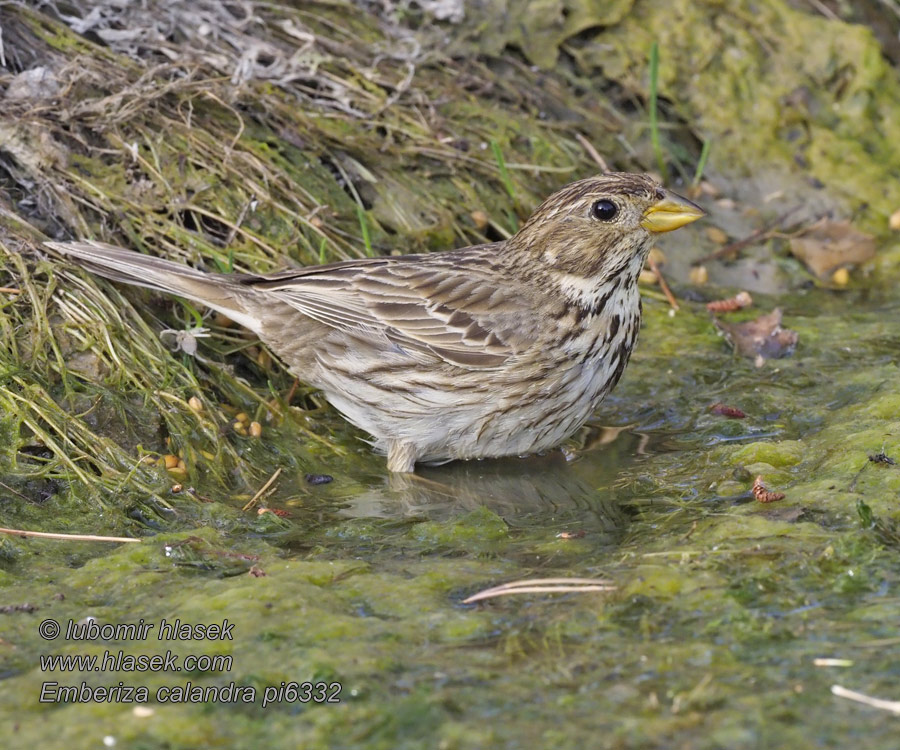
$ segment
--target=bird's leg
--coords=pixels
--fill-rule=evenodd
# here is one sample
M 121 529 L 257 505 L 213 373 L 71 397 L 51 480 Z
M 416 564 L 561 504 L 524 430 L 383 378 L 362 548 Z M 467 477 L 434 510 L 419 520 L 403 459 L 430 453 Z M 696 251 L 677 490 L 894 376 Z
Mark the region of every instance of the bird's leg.
M 389 472 L 408 473 L 412 473 L 414 470 L 417 456 L 415 448 L 411 443 L 404 442 L 397 440 L 389 441 L 387 467 Z

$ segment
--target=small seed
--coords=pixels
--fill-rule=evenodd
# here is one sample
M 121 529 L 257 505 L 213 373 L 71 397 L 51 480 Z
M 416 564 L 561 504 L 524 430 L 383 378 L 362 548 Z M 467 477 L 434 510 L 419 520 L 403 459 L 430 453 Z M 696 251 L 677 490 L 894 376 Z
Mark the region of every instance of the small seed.
M 153 457 L 155 456 L 148 455 L 141 458 L 139 462 L 143 464 L 148 464 L 157 463 L 160 459 Z
M 179 459 L 177 464 L 177 468 L 180 470 L 185 470 L 186 472 L 186 466 L 185 462 L 181 459 Z
M 891 230 L 896 231 L 900 231 L 900 208 L 892 213 L 889 219 L 889 226 Z
M 198 413 L 203 410 L 203 405 L 199 398 L 192 396 L 188 401 L 188 405 L 193 411 Z
M 171 489 L 171 493 L 176 494 L 181 493 L 183 490 L 183 485 L 181 484 L 174 484 Z
M 235 432 L 243 436 L 247 436 L 247 429 L 243 422 L 234 422 L 232 426 Z
M 224 314 L 219 312 L 214 316 L 214 324 L 219 327 L 225 328 L 229 328 L 235 326 L 235 322 Z
M 257 438 L 261 437 L 262 427 L 260 423 L 256 421 L 250 423 L 249 429 L 249 433 L 251 437 Z
M 235 417 L 235 421 L 243 423 L 249 423 L 250 420 L 248 415 L 243 412 L 239 412 Z
M 470 213 L 470 217 L 478 230 L 483 230 L 489 225 L 489 218 L 487 213 L 481 210 L 475 210 Z
M 312 216 L 309 220 L 310 225 L 317 229 L 321 229 L 324 225 L 324 221 L 318 216 Z
M 174 468 L 178 465 L 179 461 L 178 457 L 172 454 L 168 454 L 163 457 L 164 465 L 166 469 L 170 469 Z
M 708 238 L 710 240 L 716 244 L 723 245 L 728 242 L 728 235 L 720 228 L 713 226 L 708 226 L 705 231 Z
M 654 285 L 658 283 L 658 278 L 656 274 L 652 271 L 648 269 L 643 269 L 639 275 L 639 283 L 647 285 Z
M 696 285 L 703 285 L 707 283 L 709 278 L 709 275 L 707 267 L 703 265 L 699 265 L 691 268 L 690 275 L 690 282 Z
M 167 470 L 169 474 L 179 477 L 185 477 L 187 473 L 185 468 L 179 467 L 178 465 Z
M 846 286 L 850 280 L 849 272 L 847 268 L 838 268 L 832 275 L 831 279 L 834 284 L 838 286 Z

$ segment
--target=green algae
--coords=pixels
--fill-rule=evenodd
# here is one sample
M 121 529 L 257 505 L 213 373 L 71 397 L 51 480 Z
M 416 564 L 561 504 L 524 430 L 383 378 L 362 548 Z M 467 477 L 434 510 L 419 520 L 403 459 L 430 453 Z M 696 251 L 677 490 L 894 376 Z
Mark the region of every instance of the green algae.
M 283 527 L 248 535 L 234 511 L 206 514 L 219 525 L 195 526 L 201 508 L 179 507 L 185 530 L 116 549 L 79 548 L 76 567 L 60 571 L 58 542 L 16 540 L 17 554 L 4 562 L 4 602 L 33 602 L 38 612 L 3 614 L 8 678 L 0 682 L 0 706 L 21 716 L 16 740 L 21 746 L 67 738 L 78 747 L 100 733 L 148 747 L 251 746 L 262 739 L 277 747 L 418 747 L 424 738 L 450 747 L 517 746 L 550 741 L 574 748 L 605 734 L 602 747 L 632 747 L 687 742 L 696 747 L 825 746 L 865 727 L 868 747 L 891 747 L 893 720 L 838 702 L 827 693 L 833 681 L 877 695 L 891 695 L 892 667 L 879 656 L 882 643 L 898 642 L 897 600 L 888 593 L 900 578 L 900 550 L 881 515 L 897 517 L 897 467 L 869 462 L 874 437 L 894 428 L 878 345 L 858 365 L 874 364 L 868 387 L 849 369 L 826 369 L 812 378 L 819 388 L 840 389 L 845 379 L 857 385 L 855 400 L 828 411 L 814 429 L 780 415 L 771 440 L 755 439 L 773 404 L 786 411 L 816 408 L 815 388 L 790 391 L 793 371 L 825 360 L 848 326 L 837 315 L 821 319 L 829 333 L 796 362 L 781 362 L 776 375 L 735 360 L 702 333 L 688 333 L 705 314 L 687 309 L 670 319 L 663 306 L 650 302 L 643 340 L 623 383 L 599 416 L 651 436 L 651 455 L 623 458 L 599 473 L 589 450 L 574 464 L 544 464 L 542 477 L 560 475 L 574 496 L 532 506 L 504 493 L 504 472 L 477 481 L 447 467 L 430 475 L 434 495 L 424 494 L 417 481 L 390 486 L 394 517 L 346 519 L 347 504 L 307 494 Z M 136 719 L 115 705 L 36 707 L 34 699 L 48 675 L 35 668 L 39 654 L 49 649 L 34 630 L 43 617 L 81 619 L 89 613 L 103 622 L 171 620 L 235 623 L 234 642 L 201 641 L 194 651 L 234 658 L 229 673 L 66 675 L 69 681 L 114 685 L 118 680 L 158 687 L 185 684 L 270 686 L 303 679 L 341 682 L 343 702 L 335 705 L 237 704 L 198 711 L 189 704 L 152 704 L 153 716 Z M 553 575 L 608 576 L 619 585 L 613 594 L 509 597 L 473 608 L 459 604 L 467 594 L 504 580 Z M 749 476 L 737 483 L 745 493 L 728 499 L 710 488 L 722 472 L 725 464 L 769 461 L 787 498 L 771 507 L 748 502 Z M 750 412 L 740 423 L 711 419 L 704 407 L 725 389 Z M 602 535 L 590 519 L 612 496 L 632 513 L 606 522 L 624 526 L 624 536 Z M 448 493 L 464 505 L 472 487 L 490 506 L 449 512 L 439 500 Z M 739 423 L 746 444 L 725 449 L 708 438 Z M 134 653 L 163 654 L 172 643 L 139 641 L 112 645 Z M 51 651 L 102 655 L 110 644 L 59 643 Z M 684 357 L 659 356 L 656 339 L 681 335 Z M 860 343 L 879 330 L 876 313 L 854 320 Z M 185 565 L 178 544 L 203 549 L 207 566 Z M 853 665 L 840 670 L 814 667 L 814 657 L 848 658 Z M 590 532 L 579 540 L 554 538 L 574 521 Z M 348 463 L 325 492 L 352 480 L 356 470 Z M 16 515 L 33 524 L 36 514 L 20 502 Z M 869 511 L 862 521 L 856 514 L 860 498 Z M 36 711 L 48 721 L 20 721 Z M 845 451 L 831 450 L 840 433 Z M 247 575 L 251 564 L 265 575 Z
M 678 112 L 714 144 L 715 161 L 743 171 L 749 182 L 769 164 L 801 163 L 793 171 L 815 177 L 852 210 L 864 209 L 865 227 L 885 235 L 887 217 L 900 203 L 900 193 L 895 176 L 900 165 L 894 144 L 900 136 L 900 83 L 869 28 L 838 23 L 793 8 L 779 0 L 735 3 L 643 0 L 619 23 L 576 44 L 576 56 L 583 68 L 596 68 L 642 92 L 647 92 L 646 59 L 653 40 L 661 49 L 660 90 Z

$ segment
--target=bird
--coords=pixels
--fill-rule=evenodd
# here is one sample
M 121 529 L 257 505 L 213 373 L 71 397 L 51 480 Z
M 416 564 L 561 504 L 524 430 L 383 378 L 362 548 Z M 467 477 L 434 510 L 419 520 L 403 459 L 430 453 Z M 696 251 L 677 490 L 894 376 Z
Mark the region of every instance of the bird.
M 370 436 L 373 450 L 386 455 L 389 472 L 413 473 L 416 466 L 460 460 L 535 454 L 555 448 L 582 426 L 621 377 L 637 341 L 642 311 L 637 280 L 656 235 L 690 224 L 705 214 L 699 206 L 662 186 L 647 174 L 609 172 L 568 184 L 542 202 L 520 229 L 506 240 L 441 252 L 349 260 L 268 274 L 215 273 L 92 240 L 44 243 L 52 250 L 98 276 L 193 300 L 221 313 L 256 334 L 298 379 L 319 390 L 344 418 Z

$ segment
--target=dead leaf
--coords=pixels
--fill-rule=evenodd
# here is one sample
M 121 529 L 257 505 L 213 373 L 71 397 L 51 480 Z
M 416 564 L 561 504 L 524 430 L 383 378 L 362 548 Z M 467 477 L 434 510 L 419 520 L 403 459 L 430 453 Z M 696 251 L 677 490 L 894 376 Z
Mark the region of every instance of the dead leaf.
M 785 357 L 792 354 L 798 341 L 797 331 L 781 328 L 782 311 L 777 307 L 770 313 L 754 320 L 741 323 L 729 323 L 715 319 L 714 323 L 724 334 L 726 338 L 739 354 L 752 358 L 768 359 Z
M 710 405 L 709 409 L 712 413 L 734 419 L 742 419 L 746 418 L 746 414 L 738 408 L 729 406 L 720 402 Z
M 875 237 L 856 229 L 847 221 L 833 221 L 829 219 L 821 219 L 799 235 L 791 238 L 790 247 L 792 254 L 804 262 L 811 272 L 821 278 L 826 278 L 838 268 L 862 264 L 875 256 Z

